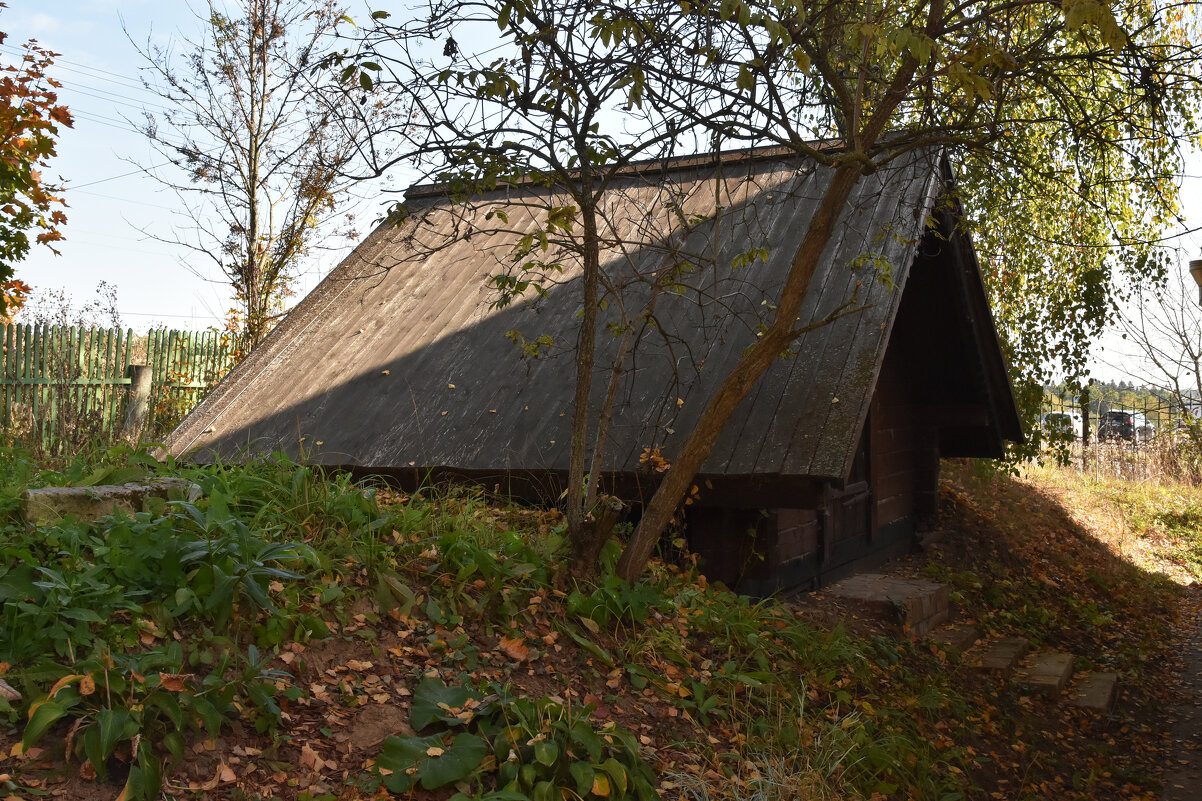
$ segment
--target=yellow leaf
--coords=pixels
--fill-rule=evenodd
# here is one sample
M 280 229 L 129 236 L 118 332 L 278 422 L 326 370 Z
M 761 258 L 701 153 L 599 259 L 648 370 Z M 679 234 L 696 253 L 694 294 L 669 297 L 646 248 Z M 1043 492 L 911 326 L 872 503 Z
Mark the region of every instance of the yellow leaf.
M 438 757 L 444 755 L 444 749 L 437 747 L 431 747 L 427 748 L 426 755 L 432 757 Z
M 81 695 L 87 696 L 93 694 L 96 688 L 94 679 L 90 676 L 84 676 L 80 683 L 80 687 L 79 688 Z
M 599 773 L 595 775 L 591 792 L 596 796 L 607 797 L 610 793 L 610 785 L 608 777 Z

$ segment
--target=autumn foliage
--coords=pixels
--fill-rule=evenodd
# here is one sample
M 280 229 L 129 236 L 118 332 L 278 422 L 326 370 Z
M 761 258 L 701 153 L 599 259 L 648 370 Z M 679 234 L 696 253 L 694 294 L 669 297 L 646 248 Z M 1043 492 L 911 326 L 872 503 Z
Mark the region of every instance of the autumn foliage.
M 0 66 L 0 281 L 11 278 L 15 263 L 25 257 L 30 247 L 29 231 L 35 231 L 34 241 L 49 246 L 63 238 L 60 227 L 67 221 L 63 210 L 66 206 L 57 186 L 46 182 L 41 171 L 55 154 L 56 139 L 61 127 L 72 127 L 72 119 L 68 109 L 58 103 L 56 91 L 60 84 L 45 74 L 55 55 L 31 41 L 26 43 L 19 63 Z M 7 35 L 0 31 L 0 44 L 6 40 Z
M 55 55 L 33 41 L 28 41 L 18 64 L 0 66 L 0 281 L 12 279 L 13 265 L 29 253 L 30 242 L 29 231 L 35 231 L 34 241 L 50 248 L 64 236 L 60 229 L 67 219 L 63 211 L 66 205 L 57 185 L 46 183 L 41 170 L 54 155 L 55 140 L 61 126 L 71 128 L 71 113 L 59 103 L 55 91 L 60 84 L 45 74 Z M 12 296 L 6 283 L 1 315 Z M 6 40 L 7 35 L 0 31 L 0 44 Z

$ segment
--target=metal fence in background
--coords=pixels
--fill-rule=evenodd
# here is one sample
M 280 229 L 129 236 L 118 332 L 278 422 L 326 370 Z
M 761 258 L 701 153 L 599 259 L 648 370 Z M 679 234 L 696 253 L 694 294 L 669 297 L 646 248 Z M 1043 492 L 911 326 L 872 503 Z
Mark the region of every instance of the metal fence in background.
M 171 428 L 234 365 L 233 347 L 219 331 L 192 332 L 160 329 L 141 337 L 128 330 L 75 326 L 9 324 L 0 327 L 0 418 L 7 429 L 32 437 L 48 450 L 58 450 L 91 435 L 111 439 L 121 434 L 132 385 L 131 366 L 144 365 L 149 372 L 148 418 L 144 432 L 134 432 L 158 437 Z
M 1198 440 L 1202 433 L 1197 406 L 1180 404 L 1176 398 L 1145 392 L 1120 398 L 1090 397 L 1084 404 L 1081 398 L 1060 398 L 1050 393 L 1045 396 L 1041 418 L 1042 434 L 1051 449 L 1065 448 L 1070 462 L 1081 470 L 1137 481 L 1171 478 L 1193 484 L 1202 481 L 1202 449 Z
M 1108 441 L 1122 440 L 1134 445 L 1147 444 L 1158 434 L 1178 429 L 1190 416 L 1190 409 L 1184 409 L 1174 398 L 1148 394 L 1118 402 L 1101 399 L 1090 399 L 1084 402 L 1078 398 L 1063 398 L 1046 394 L 1041 412 L 1041 419 L 1045 431 L 1055 431 L 1058 426 L 1067 427 L 1071 419 L 1075 438 L 1091 443 L 1097 440 Z M 1129 434 L 1122 422 L 1110 413 L 1130 412 L 1135 414 Z

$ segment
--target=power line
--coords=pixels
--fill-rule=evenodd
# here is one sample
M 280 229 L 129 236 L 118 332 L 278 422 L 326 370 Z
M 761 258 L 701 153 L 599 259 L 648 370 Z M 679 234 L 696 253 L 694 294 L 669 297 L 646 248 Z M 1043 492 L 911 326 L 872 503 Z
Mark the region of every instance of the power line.
M 161 209 L 168 208 L 162 204 L 158 204 L 99 193 L 79 190 L 78 188 L 67 187 L 67 191 L 77 192 L 81 194 L 127 203 L 146 206 Z
M 91 98 L 114 103 L 114 105 L 127 107 L 142 110 L 151 107 L 164 111 L 170 111 L 167 107 L 162 105 L 139 101 L 139 100 L 93 87 L 82 88 L 76 85 L 65 84 L 64 88 L 71 92 L 83 95 Z
M 118 314 L 125 316 L 161 317 L 170 318 L 199 319 L 212 320 L 223 320 L 224 318 L 219 315 L 211 314 L 173 314 L 137 312 L 130 312 L 118 310 Z
M 139 174 L 166 166 L 173 162 L 168 161 L 149 167 L 136 169 L 128 172 L 102 179 L 95 180 L 87 183 L 76 185 L 67 184 L 65 188 L 71 191 L 78 191 L 84 188 Z M 117 198 L 92 192 L 94 193 L 84 193 L 112 199 L 122 200 L 121 198 Z M 127 202 L 135 203 L 140 202 L 131 200 Z
M 131 133 L 141 133 L 135 129 L 126 125 L 108 121 L 103 116 L 84 111 L 73 110 L 73 116 L 95 124 L 98 124 Z
M 111 76 L 107 78 L 98 75 L 90 77 L 124 86 L 124 88 L 129 88 L 151 92 L 143 86 L 125 75 L 56 56 L 53 60 L 55 66 L 68 65 L 78 68 L 77 70 L 71 70 L 67 67 L 61 67 L 65 70 L 70 71 L 86 70 L 104 75 Z M 0 45 L 0 52 L 7 52 L 14 55 L 25 55 L 25 50 L 9 45 Z

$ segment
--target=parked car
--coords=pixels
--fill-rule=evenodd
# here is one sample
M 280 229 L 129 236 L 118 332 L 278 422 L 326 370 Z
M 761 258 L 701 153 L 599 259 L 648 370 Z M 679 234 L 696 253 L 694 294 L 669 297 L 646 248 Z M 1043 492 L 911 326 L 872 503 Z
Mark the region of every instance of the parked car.
M 1107 411 L 1101 415 L 1097 431 L 1099 441 L 1114 441 L 1119 440 L 1136 443 L 1148 442 L 1155 435 L 1155 426 L 1148 422 L 1142 413 L 1128 410 L 1117 409 Z
M 1068 438 L 1074 440 L 1081 438 L 1084 433 L 1084 423 L 1082 417 L 1079 413 L 1066 411 L 1058 411 L 1044 414 L 1041 419 L 1041 424 L 1045 432 L 1051 436 Z

